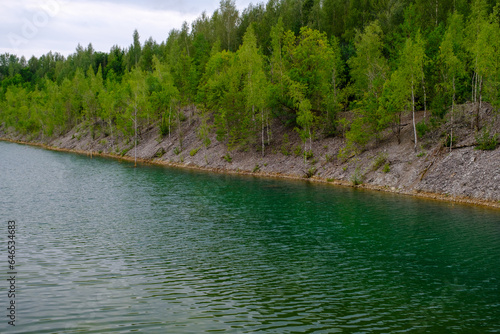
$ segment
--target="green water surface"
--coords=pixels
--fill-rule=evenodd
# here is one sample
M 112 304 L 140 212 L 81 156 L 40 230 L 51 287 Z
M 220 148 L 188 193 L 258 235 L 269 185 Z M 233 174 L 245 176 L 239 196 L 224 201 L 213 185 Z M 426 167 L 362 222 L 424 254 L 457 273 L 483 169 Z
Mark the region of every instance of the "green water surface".
M 500 211 L 301 182 L 215 174 L 149 166 L 134 167 L 130 163 L 57 152 L 0 142 L 0 218 L 2 225 L 0 273 L 7 275 L 7 220 L 16 220 L 17 295 L 16 327 L 7 325 L 7 281 L 0 285 L 0 333 L 208 333 L 215 332 L 240 333 L 500 333 Z

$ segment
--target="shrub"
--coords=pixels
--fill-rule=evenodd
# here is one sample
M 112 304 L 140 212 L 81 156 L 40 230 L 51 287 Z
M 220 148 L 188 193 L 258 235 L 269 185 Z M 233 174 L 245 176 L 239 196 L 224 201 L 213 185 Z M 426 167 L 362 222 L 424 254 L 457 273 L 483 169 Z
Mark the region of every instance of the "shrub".
M 499 134 L 497 134 L 491 135 L 489 129 L 484 128 L 481 132 L 481 134 L 477 133 L 476 138 L 477 146 L 474 148 L 477 150 L 493 150 L 497 148 Z
M 294 149 L 294 155 L 297 157 L 302 155 L 302 149 L 300 145 L 297 145 Z
M 390 164 L 388 163 L 386 163 L 383 168 L 383 172 L 385 173 L 389 173 L 390 171 Z
M 260 166 L 257 164 L 256 163 L 255 167 L 254 167 L 252 172 L 255 173 L 259 171 L 260 170 Z
M 127 154 L 127 152 L 131 149 L 128 148 L 126 148 L 122 150 L 120 154 L 121 156 L 125 156 L 123 155 Z
M 362 173 L 360 168 L 358 167 L 357 166 L 354 172 L 351 176 L 351 183 L 356 186 L 362 184 L 364 179 L 364 175 Z
M 283 139 L 282 144 L 280 148 L 281 153 L 286 156 L 288 156 L 290 153 L 288 146 L 289 146 L 289 137 L 287 133 L 286 132 L 283 136 Z
M 174 149 L 173 150 L 175 155 L 179 155 L 181 152 L 181 151 L 178 147 L 174 147 Z
M 307 171 L 304 177 L 307 178 L 311 178 L 316 173 L 317 169 L 313 166 L 314 167 L 310 167 Z
M 162 136 L 164 137 L 169 134 L 169 128 L 168 119 L 164 116 L 162 116 L 162 119 L 160 123 L 159 129 Z
M 304 152 L 304 157 L 305 155 L 306 160 L 311 160 L 309 159 L 313 158 L 314 154 L 313 154 L 312 150 L 309 150 Z
M 380 152 L 375 158 L 372 168 L 373 171 L 375 171 L 379 169 L 387 160 L 387 153 Z
M 196 155 L 196 153 L 200 150 L 200 146 L 199 148 L 192 149 L 190 152 L 190 156 L 192 156 Z
M 288 147 L 287 147 L 284 145 L 282 145 L 280 149 L 281 153 L 286 156 L 289 156 L 290 155 L 290 151 L 289 151 Z
M 160 158 L 166 153 L 164 148 L 162 147 L 155 153 L 154 157 L 159 158 Z
M 447 133 L 444 141 L 443 144 L 444 147 L 449 147 L 455 145 L 457 141 L 457 137 L 456 136 L 452 136 L 448 134 Z
M 418 137 L 422 138 L 430 129 L 430 128 L 425 121 L 422 121 L 416 124 L 416 128 L 418 136 Z
M 232 161 L 232 159 L 229 153 L 228 153 L 222 157 L 229 163 L 233 162 Z

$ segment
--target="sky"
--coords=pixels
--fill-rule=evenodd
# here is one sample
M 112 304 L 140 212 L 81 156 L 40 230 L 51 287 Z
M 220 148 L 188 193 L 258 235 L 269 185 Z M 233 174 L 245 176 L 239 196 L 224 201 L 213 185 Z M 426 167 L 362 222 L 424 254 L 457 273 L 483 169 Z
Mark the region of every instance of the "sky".
M 78 44 L 86 48 L 90 42 L 96 51 L 107 52 L 115 45 L 126 48 L 132 44 L 132 36 L 135 29 L 139 32 L 141 43 L 150 37 L 159 43 L 166 40 L 171 29 L 180 29 L 184 21 L 190 23 L 200 16 L 204 10 L 210 16 L 219 6 L 220 0 L 108 0 L 104 1 L 94 0 L 0 0 L 0 54 L 8 53 L 15 54 L 19 57 L 24 56 L 27 60 L 33 56 L 39 57 L 51 51 L 60 53 L 64 56 L 74 53 Z M 249 0 L 235 0 L 236 6 L 240 12 L 251 3 L 258 3 L 263 1 Z

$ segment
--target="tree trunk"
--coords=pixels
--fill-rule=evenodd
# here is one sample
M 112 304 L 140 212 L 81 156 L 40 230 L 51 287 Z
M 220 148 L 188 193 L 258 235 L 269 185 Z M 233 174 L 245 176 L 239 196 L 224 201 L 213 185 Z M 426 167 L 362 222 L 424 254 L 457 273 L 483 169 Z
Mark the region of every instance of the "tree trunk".
M 398 145 L 402 144 L 401 143 L 401 128 L 402 124 L 401 123 L 401 111 L 398 116 L 398 126 L 397 131 Z
M 435 0 L 435 10 L 436 12 L 435 25 L 437 28 L 438 22 L 438 0 Z
M 134 111 L 134 127 L 135 131 L 134 140 L 134 167 L 136 167 L 137 163 L 137 106 L 135 106 Z
M 476 128 L 478 132 L 480 129 L 480 115 L 479 117 L 481 106 L 482 108 L 482 82 L 483 80 L 482 75 L 479 80 L 479 103 L 477 108 L 476 117 Z
M 455 76 L 453 76 L 453 95 L 452 102 L 451 121 L 451 126 L 450 145 L 450 154 L 452 150 L 453 139 L 453 135 L 454 117 L 454 112 L 455 94 Z
M 269 144 L 271 141 L 270 125 L 269 123 L 269 115 L 267 111 L 266 114 L 266 126 L 268 142 Z
M 262 151 L 262 157 L 264 157 L 265 153 L 264 137 L 265 122 L 264 117 L 264 111 L 265 110 L 261 109 L 261 118 L 262 124 L 261 129 L 261 133 Z
M 422 84 L 424 96 L 424 122 L 426 119 L 426 113 L 427 109 L 426 104 L 426 91 L 425 86 L 424 75 L 422 71 Z
M 183 149 L 182 144 L 182 138 L 181 123 L 181 119 L 180 121 L 181 115 L 181 108 L 179 103 L 178 110 L 177 120 L 178 122 L 178 135 L 179 139 L 180 151 L 184 150 Z
M 112 148 L 114 144 L 113 128 L 112 125 L 112 119 L 110 118 L 109 120 L 110 134 L 112 142 Z
M 415 113 L 415 102 L 414 89 L 413 80 L 412 82 L 412 112 L 414 136 L 414 147 L 415 153 L 417 150 L 417 134 L 416 130 Z

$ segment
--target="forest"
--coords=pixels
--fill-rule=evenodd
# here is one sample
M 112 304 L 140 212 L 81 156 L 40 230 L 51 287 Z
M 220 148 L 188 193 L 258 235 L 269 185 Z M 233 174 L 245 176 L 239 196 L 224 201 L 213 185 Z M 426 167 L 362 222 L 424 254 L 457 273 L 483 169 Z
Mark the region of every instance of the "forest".
M 221 0 L 219 8 L 210 15 L 204 12 L 196 20 L 170 32 L 160 43 L 150 38 L 141 43 L 138 30 L 133 32 L 131 45 L 126 49 L 115 45 L 108 53 L 95 51 L 91 43 L 86 47 L 78 45 L 74 53 L 66 57 L 56 52 L 28 59 L 10 54 L 0 55 L 0 125 L 18 133 L 40 138 L 60 136 L 77 126 L 86 128 L 92 136 L 131 137 L 143 128 L 158 126 L 160 136 L 166 136 L 180 128 L 180 124 L 186 120 L 185 108 L 191 108 L 202 121 L 196 133 L 208 145 L 210 133 L 229 149 L 255 149 L 264 154 L 272 138 L 271 124 L 277 120 L 300 135 L 306 155 L 317 137 L 336 136 L 345 138 L 346 145 L 340 154 L 360 152 L 369 143 L 379 140 L 382 133 L 392 130 L 393 136 L 399 136 L 402 117 L 411 117 L 415 150 L 421 135 L 446 120 L 453 122 L 455 106 L 469 102 L 480 108 L 482 103 L 489 103 L 497 114 L 500 109 L 500 3 L 494 0 L 274 0 L 250 6 L 239 13 L 233 0 Z M 488 132 L 487 125 L 477 123 L 472 131 L 483 131 L 496 148 L 498 134 Z M 426 116 L 417 123 L 415 113 L 423 110 Z M 453 141 L 452 125 L 449 140 Z

